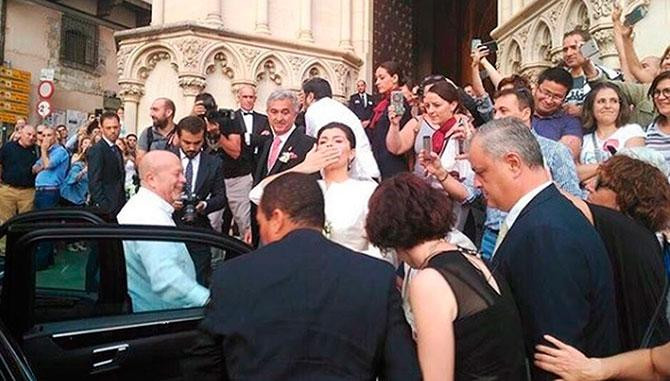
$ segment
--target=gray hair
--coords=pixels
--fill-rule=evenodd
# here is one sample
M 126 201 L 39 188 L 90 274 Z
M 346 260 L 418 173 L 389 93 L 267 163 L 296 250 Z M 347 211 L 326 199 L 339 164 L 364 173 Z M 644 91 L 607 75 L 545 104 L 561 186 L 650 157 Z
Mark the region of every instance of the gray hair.
M 275 101 L 289 99 L 291 102 L 296 113 L 299 112 L 300 106 L 298 99 L 294 92 L 289 90 L 283 89 L 276 89 L 271 93 L 267 99 L 266 103 L 266 107 L 269 109 L 271 103 Z
M 543 167 L 544 163 L 540 146 L 535 136 L 525 124 L 517 118 L 508 117 L 497 119 L 480 126 L 475 135 L 478 139 L 483 150 L 490 156 L 496 158 L 502 158 L 506 153 L 514 152 L 518 154 L 526 165 L 531 168 L 536 167 Z

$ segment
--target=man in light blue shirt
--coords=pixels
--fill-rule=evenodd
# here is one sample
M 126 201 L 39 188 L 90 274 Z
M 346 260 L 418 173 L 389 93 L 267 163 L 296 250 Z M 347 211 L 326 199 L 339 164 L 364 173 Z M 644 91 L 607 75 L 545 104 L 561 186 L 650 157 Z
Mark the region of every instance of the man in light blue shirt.
M 194 263 L 185 244 L 180 242 L 134 241 L 124 241 L 124 250 L 127 269 L 128 289 L 132 302 L 134 312 L 176 309 L 203 306 L 209 298 L 209 290 L 197 283 Z M 174 209 L 173 204 L 180 199 L 185 181 L 180 160 L 176 155 L 168 151 L 156 150 L 146 154 L 144 159 L 140 162 L 141 188 L 125 205 L 117 217 L 120 224 L 134 224 L 175 226 L 172 216 Z
M 45 127 L 42 132 L 42 140 L 40 144 L 40 158 L 37 160 L 32 169 L 36 175 L 35 182 L 36 193 L 35 194 L 35 209 L 42 209 L 54 207 L 57 205 L 60 198 L 60 187 L 63 183 L 69 167 L 69 155 L 65 148 L 58 143 L 55 130 L 50 127 Z

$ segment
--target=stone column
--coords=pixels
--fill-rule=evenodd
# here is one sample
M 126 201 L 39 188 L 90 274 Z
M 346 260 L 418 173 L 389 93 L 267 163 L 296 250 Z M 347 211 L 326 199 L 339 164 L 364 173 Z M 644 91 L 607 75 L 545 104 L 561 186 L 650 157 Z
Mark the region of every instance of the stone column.
M 164 23 L 164 0 L 153 0 L 152 3 L 152 19 L 151 24 L 152 26 L 161 25 Z
M 222 14 L 221 5 L 221 0 L 199 0 L 203 2 L 207 10 L 206 21 L 217 24 L 222 24 L 221 12 Z
M 520 12 L 523 7 L 523 0 L 512 0 L 512 4 L 511 9 L 512 9 L 511 14 L 512 16 Z
M 269 28 L 268 7 L 268 0 L 256 0 L 256 23 L 255 32 L 265 34 L 270 34 L 271 32 Z
M 140 82 L 130 81 L 120 81 L 120 85 L 121 89 L 118 94 L 123 103 L 124 111 L 124 126 L 127 133 L 138 133 L 137 126 L 137 116 L 138 106 L 140 99 L 144 94 L 143 86 Z
M 206 81 L 204 77 L 199 75 L 188 74 L 179 76 L 178 83 L 182 89 L 186 105 L 189 105 L 186 107 L 190 107 L 193 105 L 195 97 L 198 94 L 206 87 Z
M 312 31 L 312 14 L 312 7 L 311 0 L 300 0 L 300 27 L 299 34 L 298 38 L 303 41 L 308 42 L 314 42 Z
M 341 8 L 341 13 L 340 36 L 340 42 L 339 47 L 348 50 L 353 50 L 352 39 L 352 27 L 351 23 L 352 19 L 352 4 L 351 0 L 340 0 Z

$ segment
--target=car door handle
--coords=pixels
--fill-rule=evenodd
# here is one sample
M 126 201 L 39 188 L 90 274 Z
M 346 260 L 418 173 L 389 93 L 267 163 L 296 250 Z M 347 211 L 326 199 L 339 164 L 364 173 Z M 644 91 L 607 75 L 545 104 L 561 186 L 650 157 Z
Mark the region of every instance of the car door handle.
M 93 368 L 95 369 L 112 364 L 118 354 L 125 351 L 129 348 L 129 344 L 121 344 L 105 347 L 97 348 L 92 351 L 93 355 L 99 359 L 104 358 L 104 360 L 93 363 Z

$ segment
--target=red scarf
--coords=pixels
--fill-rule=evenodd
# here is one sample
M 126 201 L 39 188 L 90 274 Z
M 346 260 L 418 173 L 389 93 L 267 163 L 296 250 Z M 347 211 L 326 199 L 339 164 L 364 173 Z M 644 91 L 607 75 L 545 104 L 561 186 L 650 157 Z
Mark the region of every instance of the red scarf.
M 387 109 L 390 103 L 390 92 L 374 107 L 373 112 L 374 113 L 368 128 L 373 129 L 384 114 L 388 112 Z
M 432 136 L 432 148 L 434 152 L 438 155 L 440 155 L 442 151 L 443 147 L 445 143 L 445 137 L 447 134 L 456 123 L 457 122 L 456 118 L 452 118 L 448 120 L 443 124 L 440 127 Z

